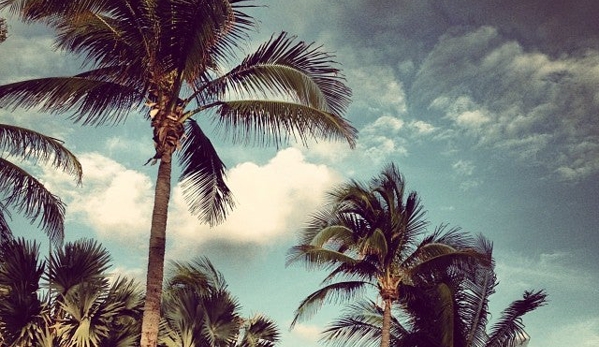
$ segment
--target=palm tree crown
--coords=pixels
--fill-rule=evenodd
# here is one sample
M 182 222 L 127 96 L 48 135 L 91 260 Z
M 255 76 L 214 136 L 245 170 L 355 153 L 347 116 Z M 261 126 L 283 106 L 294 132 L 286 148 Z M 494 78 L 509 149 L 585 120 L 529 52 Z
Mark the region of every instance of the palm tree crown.
M 352 181 L 330 192 L 330 205 L 313 216 L 302 233 L 299 245 L 289 251 L 288 264 L 301 261 L 310 266 L 331 270 L 322 287 L 301 302 L 292 325 L 311 314 L 326 301 L 352 298 L 361 290 L 372 287 L 381 296 L 385 310 L 381 346 L 389 346 L 391 310 L 392 303 L 399 301 L 403 287 L 412 286 L 432 277 L 441 269 L 485 260 L 484 256 L 476 250 L 472 239 L 455 228 L 439 227 L 430 236 L 422 237 L 428 224 L 423 218 L 424 212 L 416 192 L 406 193 L 404 179 L 392 163 L 368 184 Z

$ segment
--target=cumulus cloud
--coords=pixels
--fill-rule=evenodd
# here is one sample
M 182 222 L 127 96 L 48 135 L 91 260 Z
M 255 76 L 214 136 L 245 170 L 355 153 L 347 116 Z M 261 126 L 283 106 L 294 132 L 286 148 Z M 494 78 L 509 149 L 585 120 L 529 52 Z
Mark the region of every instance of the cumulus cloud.
M 324 193 L 340 180 L 339 175 L 326 166 L 307 162 L 301 152 L 293 147 L 278 152 L 276 156 L 264 165 L 247 162 L 238 164 L 227 173 L 227 183 L 233 192 L 237 205 L 222 225 L 209 229 L 188 213 L 185 201 L 183 200 L 180 187 L 175 187 L 173 199 L 173 208 L 169 222 L 169 230 L 177 240 L 175 247 L 183 248 L 190 247 L 212 240 L 218 240 L 233 243 L 249 243 L 267 245 L 281 239 L 290 237 L 302 224 L 310 213 L 316 210 L 323 202 Z
M 139 236 L 146 233 L 149 229 L 152 206 L 153 189 L 150 177 L 140 172 L 129 169 L 113 160 L 98 153 L 85 153 L 78 156 L 84 171 L 83 184 L 79 187 L 73 187 L 71 182 L 63 175 L 58 175 L 54 170 L 46 169 L 43 178 L 47 183 L 49 188 L 63 198 L 68 204 L 67 217 L 72 220 L 88 226 L 103 238 L 126 241 L 130 238 Z

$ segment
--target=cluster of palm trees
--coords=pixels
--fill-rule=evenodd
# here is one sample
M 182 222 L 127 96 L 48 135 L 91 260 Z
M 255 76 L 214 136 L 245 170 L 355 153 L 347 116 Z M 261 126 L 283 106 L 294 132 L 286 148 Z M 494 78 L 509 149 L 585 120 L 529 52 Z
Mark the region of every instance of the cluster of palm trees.
M 222 222 L 235 203 L 225 180 L 225 166 L 205 130 L 210 123 L 223 138 L 242 145 L 281 145 L 291 140 L 306 143 L 312 139 L 342 139 L 353 148 L 358 132 L 343 116 L 352 95 L 331 55 L 286 33 L 277 34 L 242 59 L 236 59 L 257 23 L 247 10 L 258 6 L 251 0 L 0 0 L 0 9 L 9 9 L 25 21 L 45 23 L 55 32 L 56 46 L 83 58 L 82 72 L 76 75 L 39 78 L 0 86 L 0 107 L 63 114 L 84 125 L 115 125 L 125 122 L 130 115 L 143 115 L 150 125 L 152 143 L 148 163 L 158 163 L 149 244 L 147 278 L 143 299 L 131 281 L 116 279 L 111 282 L 105 275 L 107 256 L 93 243 L 63 245 L 64 204 L 30 175 L 4 157 L 0 163 L 0 224 L 3 252 L 21 254 L 30 278 L 20 280 L 7 260 L 0 265 L 7 276 L 1 283 L 2 315 L 26 314 L 18 319 L 1 320 L 0 328 L 14 331 L 2 335 L 4 345 L 130 346 L 138 324 L 140 346 L 269 345 L 278 339 L 276 328 L 266 317 L 239 318 L 238 305 L 219 274 L 206 259 L 174 266 L 179 272 L 163 284 L 166 234 L 173 157 L 177 152 L 182 171 L 180 178 L 191 212 L 210 226 Z M 359 302 L 325 332 L 326 340 L 362 341 L 358 336 L 377 336 L 382 346 L 398 345 L 481 346 L 484 341 L 512 341 L 521 331 L 519 320 L 524 311 L 514 311 L 513 328 L 505 333 L 485 333 L 487 301 L 495 283 L 490 246 L 483 238 L 473 239 L 443 225 L 429 236 L 423 234 L 427 227 L 416 193 L 405 195 L 403 179 L 392 165 L 367 186 L 353 181 L 331 192 L 332 205 L 312 218 L 298 246 L 290 251 L 289 263 L 304 261 L 308 264 L 333 270 L 323 286 L 299 305 L 294 322 L 307 317 L 321 304 L 340 295 L 352 297 L 372 287 L 382 302 Z M 0 125 L 0 152 L 48 163 L 81 179 L 82 169 L 75 157 L 55 139 L 17 127 Z M 37 220 L 56 244 L 56 252 L 45 262 L 39 263 L 36 245 L 12 238 L 7 220 L 8 208 L 16 209 L 32 220 Z M 59 283 L 61 257 L 72 259 L 76 247 L 103 254 L 93 275 L 79 282 Z M 529 310 L 545 302 L 544 292 L 525 294 L 524 307 Z M 39 280 L 46 279 L 50 286 L 40 299 Z M 22 324 L 17 329 L 7 321 Z
M 523 315 L 546 303 L 545 291 L 525 292 L 523 298 L 512 303 L 494 325 L 487 331 L 489 298 L 497 284 L 494 269 L 491 243 L 483 237 L 473 238 L 458 229 L 440 225 L 430 234 L 426 233 L 428 224 L 424 218 L 424 211 L 416 192 L 406 192 L 404 178 L 392 163 L 368 183 L 351 181 L 329 192 L 329 204 L 312 216 L 306 228 L 302 231 L 299 244 L 289 251 L 288 264 L 302 262 L 310 269 L 324 269 L 331 272 L 322 283 L 322 287 L 303 300 L 296 311 L 292 326 L 313 314 L 326 302 L 350 301 L 346 311 L 323 332 L 323 340 L 334 346 L 404 346 L 423 347 L 427 346 L 460 347 L 514 347 L 526 336 L 521 319 Z M 369 299 L 369 294 L 377 297 L 380 301 Z
M 73 347 L 129 347 L 138 345 L 143 307 L 143 288 L 131 278 L 109 276 L 110 257 L 106 249 L 95 241 L 87 240 L 66 243 L 63 247 L 56 248 L 47 259 L 41 261 L 38 244 L 19 238 L 0 243 L 0 346 Z M 259 315 L 246 319 L 240 315 L 240 305 L 227 288 L 225 280 L 207 259 L 198 259 L 188 263 L 175 263 L 165 287 L 165 298 L 162 304 L 163 318 L 158 339 L 159 345 L 165 347 L 220 346 L 226 347 L 245 346 L 273 346 L 279 339 L 278 327 L 269 319 Z

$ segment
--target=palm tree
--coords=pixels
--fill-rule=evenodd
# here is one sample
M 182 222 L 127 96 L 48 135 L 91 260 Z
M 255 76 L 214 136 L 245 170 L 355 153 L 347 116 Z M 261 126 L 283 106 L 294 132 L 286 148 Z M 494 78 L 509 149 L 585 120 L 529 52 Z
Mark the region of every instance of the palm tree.
M 154 153 L 151 162 L 159 161 L 151 226 L 142 346 L 156 346 L 163 275 L 167 214 L 171 183 L 171 158 L 176 148 L 181 148 L 182 184 L 191 212 L 210 225 L 221 222 L 234 202 L 224 179 L 225 167 L 201 124 L 193 118 L 202 116 L 234 143 L 278 146 L 293 139 L 306 143 L 310 139 L 345 139 L 353 147 L 357 132 L 342 116 L 348 104 L 351 93 L 331 56 L 312 44 L 297 41 L 285 33 L 273 37 L 231 69 L 238 49 L 247 42 L 248 34 L 255 26 L 254 18 L 242 11 L 256 6 L 249 0 L 104 0 L 2 0 L 0 7 L 9 8 L 26 20 L 47 22 L 56 31 L 58 47 L 83 56 L 88 71 L 73 76 L 44 78 L 0 86 L 0 105 L 11 107 L 39 108 L 53 113 L 71 112 L 73 121 L 88 125 L 116 124 L 123 122 L 129 114 L 145 109 L 153 131 Z
M 243 319 L 239 313 L 241 307 L 235 298 L 231 294 L 221 273 L 217 271 L 207 258 L 199 258 L 192 262 L 186 263 L 174 263 L 174 270 L 167 283 L 163 304 L 163 317 L 159 339 L 159 346 L 170 347 L 215 346 L 230 347 L 272 347 L 279 339 L 279 333 L 275 324 L 269 319 L 262 315 L 256 315 L 248 319 Z
M 403 297 L 395 306 L 391 329 L 391 344 L 395 346 L 403 346 L 426 347 L 430 346 L 449 347 L 516 347 L 526 335 L 522 319 L 525 314 L 545 304 L 547 295 L 544 291 L 525 291 L 522 299 L 512 302 L 502 313 L 499 319 L 489 328 L 489 318 L 488 301 L 498 283 L 492 266 L 477 266 L 463 271 L 454 268 L 427 285 L 417 287 L 405 288 Z M 351 306 L 323 332 L 323 340 L 332 346 L 361 347 L 375 346 L 381 338 L 381 329 L 383 317 L 383 309 L 373 301 L 362 301 Z M 491 244 L 485 241 L 484 252 L 490 256 L 492 251 Z
M 312 314 L 325 302 L 353 298 L 366 288 L 374 289 L 382 300 L 384 312 L 383 317 L 381 347 L 390 346 L 391 307 L 400 297 L 402 288 L 419 283 L 434 276 L 439 270 L 472 262 L 485 261 L 484 256 L 474 249 L 473 240 L 456 229 L 441 225 L 430 235 L 418 240 L 426 230 L 427 222 L 423 219 L 424 213 L 416 192 L 411 192 L 406 195 L 404 178 L 392 163 L 367 185 L 353 180 L 330 192 L 330 204 L 312 217 L 300 238 L 300 244 L 289 250 L 288 264 L 302 261 L 309 267 L 331 270 L 321 288 L 302 301 L 296 311 L 292 325 Z
M 136 346 L 139 338 L 142 303 L 142 292 L 140 287 L 131 280 L 117 278 L 111 283 L 106 274 L 109 264 L 110 258 L 106 250 L 94 241 L 84 240 L 66 243 L 63 248 L 57 248 L 47 261 L 39 261 L 39 244 L 19 239 L 4 242 L 0 247 L 1 260 L 0 269 L 0 346 L 85 347 L 89 346 L 104 347 L 112 346 L 125 347 Z M 42 291 L 39 284 L 43 278 L 49 282 L 51 290 Z
M 6 22 L 5 18 L 0 18 L 0 43 L 1 43 L 6 40 L 7 36 L 7 29 Z
M 8 208 L 12 208 L 21 213 L 33 223 L 39 219 L 39 225 L 47 234 L 51 241 L 57 245 L 61 245 L 64 238 L 64 223 L 65 205 L 58 197 L 53 194 L 38 180 L 32 175 L 9 159 L 18 158 L 32 161 L 37 164 L 48 164 L 52 167 L 74 176 L 78 184 L 81 182 L 82 172 L 81 165 L 75 156 L 59 140 L 25 128 L 0 123 L 0 155 L 9 155 L 8 159 L 0 156 L 0 243 L 13 237 L 6 217 L 10 217 Z

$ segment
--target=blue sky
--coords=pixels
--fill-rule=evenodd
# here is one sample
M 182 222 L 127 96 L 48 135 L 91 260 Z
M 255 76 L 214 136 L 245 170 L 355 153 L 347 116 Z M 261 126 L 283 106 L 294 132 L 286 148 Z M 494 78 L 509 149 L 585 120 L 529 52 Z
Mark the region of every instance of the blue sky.
M 368 180 L 392 161 L 406 177 L 409 189 L 419 192 L 432 226 L 445 222 L 475 234 L 481 233 L 493 241 L 500 284 L 490 302 L 494 320 L 508 303 L 521 297 L 524 290 L 547 289 L 550 303 L 525 317 L 526 330 L 532 337 L 528 347 L 599 346 L 598 256 L 599 230 L 599 23 L 596 19 L 599 3 L 593 0 L 553 1 L 528 0 L 376 1 L 266 0 L 258 3 L 268 5 L 253 12 L 262 23 L 251 46 L 256 46 L 282 29 L 334 52 L 355 95 L 347 116 L 360 131 L 357 149 L 351 150 L 343 143 L 313 143 L 307 148 L 294 144 L 279 149 L 233 146 L 213 136 L 228 170 L 228 182 L 235 195 L 237 207 L 224 224 L 210 230 L 188 214 L 178 187 L 174 186 L 168 230 L 168 259 L 186 260 L 205 254 L 221 270 L 248 314 L 261 312 L 275 319 L 284 333 L 281 347 L 318 346 L 318 333 L 341 307 L 329 305 L 319 314 L 288 332 L 287 327 L 300 300 L 316 289 L 323 275 L 295 267 L 285 268 L 285 254 L 309 214 L 319 208 L 325 191 L 348 179 Z M 71 124 L 63 118 L 22 111 L 0 110 L 0 121 L 29 127 L 64 140 L 84 164 L 84 184 L 77 188 L 69 178 L 45 168 L 31 167 L 68 205 L 67 241 L 90 236 L 104 243 L 114 258 L 114 272 L 144 278 L 155 166 L 142 166 L 153 153 L 150 128 L 141 115 L 132 115 L 122 127 L 87 128 Z M 9 17 L 9 37 L 0 47 L 0 84 L 36 77 L 68 74 L 78 70 L 76 60 L 52 49 L 52 36 L 42 27 L 24 25 Z M 42 232 L 15 218 L 15 234 L 44 241 Z

